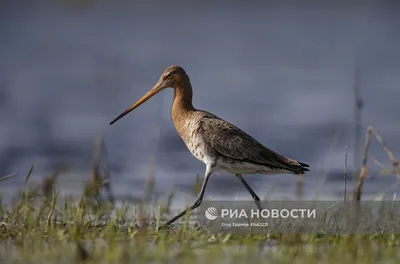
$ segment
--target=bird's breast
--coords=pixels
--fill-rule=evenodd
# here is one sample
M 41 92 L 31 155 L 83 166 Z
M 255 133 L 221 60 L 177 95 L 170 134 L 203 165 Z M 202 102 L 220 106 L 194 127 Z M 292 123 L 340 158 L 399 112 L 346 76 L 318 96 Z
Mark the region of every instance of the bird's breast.
M 199 160 L 207 164 L 215 160 L 214 152 L 204 140 L 202 134 L 200 127 L 200 123 L 195 120 L 196 119 L 187 120 L 179 129 L 177 128 L 178 132 L 186 145 L 188 149 L 192 154 L 195 157 Z

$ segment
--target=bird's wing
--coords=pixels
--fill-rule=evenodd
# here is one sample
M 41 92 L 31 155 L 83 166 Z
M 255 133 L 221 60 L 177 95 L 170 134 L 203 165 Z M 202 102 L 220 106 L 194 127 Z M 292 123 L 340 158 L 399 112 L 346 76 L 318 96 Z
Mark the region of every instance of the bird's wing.
M 250 162 L 267 166 L 301 172 L 305 170 L 308 165 L 285 157 L 267 148 L 246 133 L 235 126 L 211 114 L 206 113 L 200 120 L 200 128 L 205 141 L 209 143 L 215 151 L 224 156 L 238 160 Z

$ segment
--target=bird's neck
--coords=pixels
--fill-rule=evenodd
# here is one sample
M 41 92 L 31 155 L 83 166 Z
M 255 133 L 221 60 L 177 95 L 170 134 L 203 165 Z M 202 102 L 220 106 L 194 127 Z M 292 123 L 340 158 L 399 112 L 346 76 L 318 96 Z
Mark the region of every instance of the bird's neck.
M 194 110 L 193 103 L 192 105 L 193 91 L 189 80 L 185 82 L 183 82 L 178 86 L 174 88 L 174 97 L 172 109 L 179 112 L 190 111 Z
M 171 113 L 173 122 L 179 133 L 180 127 L 184 126 L 185 120 L 189 118 L 190 114 L 194 112 L 195 110 L 192 103 L 193 91 L 191 86 L 190 81 L 186 81 L 181 83 L 181 84 L 174 88 L 174 98 L 172 107 L 172 111 Z

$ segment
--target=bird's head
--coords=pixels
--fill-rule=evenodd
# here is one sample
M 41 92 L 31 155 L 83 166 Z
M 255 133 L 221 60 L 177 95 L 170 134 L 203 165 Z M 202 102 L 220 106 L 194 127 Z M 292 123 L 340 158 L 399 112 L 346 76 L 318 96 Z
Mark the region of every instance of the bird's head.
M 144 96 L 113 120 L 110 124 L 111 125 L 135 109 L 142 104 L 161 91 L 166 88 L 176 88 L 181 87 L 183 83 L 188 81 L 188 77 L 186 73 L 182 67 L 173 65 L 166 68 L 162 74 L 158 81 L 153 88 L 148 91 Z

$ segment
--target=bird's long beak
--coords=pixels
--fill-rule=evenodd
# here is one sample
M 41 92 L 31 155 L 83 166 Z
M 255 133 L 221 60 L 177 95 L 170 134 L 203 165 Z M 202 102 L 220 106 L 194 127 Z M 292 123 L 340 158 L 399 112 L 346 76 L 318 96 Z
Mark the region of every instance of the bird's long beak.
M 162 90 L 162 83 L 160 80 L 153 88 L 140 99 L 117 117 L 111 122 L 108 124 L 110 125 L 114 124 L 117 121 L 135 109 L 145 102 L 160 91 Z

